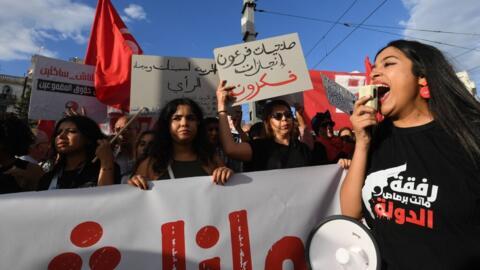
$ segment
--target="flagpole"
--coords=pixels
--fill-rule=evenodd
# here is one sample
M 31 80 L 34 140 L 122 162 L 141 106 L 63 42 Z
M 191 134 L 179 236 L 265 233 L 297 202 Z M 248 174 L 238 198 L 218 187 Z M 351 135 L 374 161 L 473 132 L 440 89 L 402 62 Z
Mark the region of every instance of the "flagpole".
M 149 110 L 145 107 L 142 107 L 134 116 L 130 118 L 130 119 L 120 131 L 109 141 L 110 143 L 111 144 L 112 144 L 117 140 L 120 135 L 129 128 L 130 124 L 134 122 L 143 112 L 147 112 Z M 95 157 L 92 161 L 92 163 L 95 163 L 98 159 L 98 157 Z

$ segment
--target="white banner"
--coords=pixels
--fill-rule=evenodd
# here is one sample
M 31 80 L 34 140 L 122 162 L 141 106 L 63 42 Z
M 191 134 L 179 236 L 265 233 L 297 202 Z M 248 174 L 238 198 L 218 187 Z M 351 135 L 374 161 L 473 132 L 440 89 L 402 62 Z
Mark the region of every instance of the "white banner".
M 241 270 L 264 269 L 276 270 L 287 269 L 307 269 L 305 258 L 305 245 L 310 232 L 325 216 L 340 213 L 338 193 L 343 171 L 336 165 L 237 174 L 224 186 L 213 184 L 209 177 L 169 180 L 154 182 L 152 190 L 144 191 L 127 185 L 69 190 L 60 190 L 0 195 L 0 215 L 2 219 L 0 230 L 0 269 L 161 269 L 165 270 L 198 269 L 228 269 Z
M 237 99 L 234 105 L 251 102 L 313 89 L 312 83 L 307 68 L 297 33 L 285 35 L 221 48 L 214 49 L 215 59 L 221 80 L 227 80 L 228 85 L 236 86 L 232 93 Z
M 95 95 L 94 80 L 94 67 L 92 66 L 35 55 L 32 58 L 33 67 L 32 88 L 29 111 L 29 118 L 34 119 L 57 120 L 62 118 L 67 109 L 71 108 L 79 113 L 83 106 L 87 116 L 93 119 L 97 122 L 103 122 L 107 115 L 107 109 L 105 105 L 98 101 Z
M 166 57 L 141 55 L 132 55 L 132 73 L 130 105 L 131 112 L 135 113 L 143 107 L 147 107 L 152 113 L 159 112 L 166 103 L 176 98 L 187 97 L 192 99 L 198 103 L 202 108 L 206 116 L 216 116 L 216 89 L 219 81 L 216 67 L 213 60 L 209 59 Z

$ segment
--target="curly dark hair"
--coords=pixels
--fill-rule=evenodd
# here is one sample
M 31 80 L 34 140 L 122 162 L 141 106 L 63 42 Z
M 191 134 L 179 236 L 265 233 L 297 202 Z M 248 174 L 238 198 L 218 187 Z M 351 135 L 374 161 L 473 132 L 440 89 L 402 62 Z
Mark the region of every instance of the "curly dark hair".
M 213 163 L 214 151 L 208 142 L 205 127 L 204 128 L 203 114 L 202 110 L 198 104 L 189 98 L 178 98 L 180 99 L 175 99 L 166 104 L 164 108 L 161 111 L 154 128 L 154 139 L 150 147 L 146 150 L 146 154 L 137 161 L 135 171 L 139 164 L 148 157 L 152 158 L 153 162 L 153 170 L 157 173 L 164 173 L 170 163 L 173 159 L 173 140 L 170 132 L 171 118 L 177 110 L 177 107 L 181 105 L 185 105 L 190 107 L 198 122 L 197 133 L 192 143 L 193 150 L 197 155 L 201 163 L 208 166 Z
M 0 150 L 10 156 L 19 156 L 26 155 L 28 152 L 29 146 L 34 142 L 35 138 L 29 126 L 23 121 L 18 118 L 12 114 L 4 114 L 0 116 Z

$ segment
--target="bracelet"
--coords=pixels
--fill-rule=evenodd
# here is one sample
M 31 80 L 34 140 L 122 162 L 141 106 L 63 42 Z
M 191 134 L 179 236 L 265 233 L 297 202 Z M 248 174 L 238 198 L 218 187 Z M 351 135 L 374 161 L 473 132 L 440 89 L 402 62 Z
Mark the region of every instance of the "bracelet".
M 221 110 L 216 113 L 219 115 L 222 113 L 228 114 L 228 111 L 226 110 Z

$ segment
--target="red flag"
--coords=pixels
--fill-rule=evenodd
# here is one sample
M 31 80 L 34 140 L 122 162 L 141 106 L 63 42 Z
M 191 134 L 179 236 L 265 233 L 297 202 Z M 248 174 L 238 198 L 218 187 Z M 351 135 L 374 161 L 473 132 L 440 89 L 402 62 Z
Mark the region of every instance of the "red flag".
M 366 85 L 368 85 L 372 82 L 371 81 L 370 75 L 372 70 L 372 65 L 370 61 L 368 55 L 365 59 L 365 63 L 364 61 L 365 66 L 366 80 Z
M 53 120 L 38 120 L 37 127 L 37 129 L 41 130 L 46 133 L 49 138 L 52 138 L 54 132 L 55 126 L 55 121 Z
M 127 111 L 129 110 L 130 90 L 130 80 L 131 58 L 131 54 L 143 54 L 142 50 L 134 38 L 129 32 L 126 26 L 109 0 L 99 0 L 97 5 L 96 12 L 84 64 L 96 66 L 94 78 L 97 98 L 102 102 L 113 107 Z

